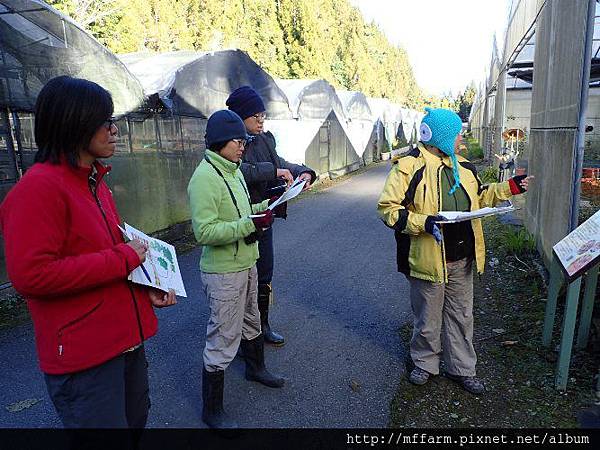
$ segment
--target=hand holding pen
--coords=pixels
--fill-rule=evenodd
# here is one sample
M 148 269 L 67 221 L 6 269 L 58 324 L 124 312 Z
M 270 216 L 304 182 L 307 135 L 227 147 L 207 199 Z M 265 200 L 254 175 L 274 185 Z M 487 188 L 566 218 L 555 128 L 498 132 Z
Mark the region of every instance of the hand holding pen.
M 146 258 L 146 254 L 148 250 L 148 245 L 145 243 L 137 239 L 135 239 L 128 242 L 127 245 L 131 246 L 137 254 L 140 259 L 140 266 L 144 274 L 149 282 L 152 282 L 148 272 L 143 263 L 145 262 Z
M 129 246 L 135 251 L 139 258 L 141 263 L 143 263 L 144 262 L 146 258 L 146 254 L 148 250 L 148 245 L 141 241 L 137 239 L 134 239 L 130 241 L 126 244 Z
M 140 259 L 140 267 L 148 281 L 152 282 L 148 272 L 143 263 L 145 262 L 148 249 L 148 245 L 145 243 L 137 239 L 135 239 L 128 242 L 127 245 L 131 246 L 137 254 Z

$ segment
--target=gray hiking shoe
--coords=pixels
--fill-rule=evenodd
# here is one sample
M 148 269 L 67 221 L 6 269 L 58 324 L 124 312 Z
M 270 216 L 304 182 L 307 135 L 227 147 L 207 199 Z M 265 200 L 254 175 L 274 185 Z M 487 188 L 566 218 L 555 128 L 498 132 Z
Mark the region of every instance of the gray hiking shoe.
M 424 385 L 429 379 L 430 375 L 431 374 L 426 371 L 418 367 L 415 367 L 411 372 L 409 376 L 409 380 L 412 384 L 419 385 Z
M 485 391 L 485 387 L 483 382 L 475 376 L 460 376 L 447 373 L 446 372 L 446 376 L 453 381 L 459 384 L 462 388 L 471 393 L 475 395 L 480 395 Z

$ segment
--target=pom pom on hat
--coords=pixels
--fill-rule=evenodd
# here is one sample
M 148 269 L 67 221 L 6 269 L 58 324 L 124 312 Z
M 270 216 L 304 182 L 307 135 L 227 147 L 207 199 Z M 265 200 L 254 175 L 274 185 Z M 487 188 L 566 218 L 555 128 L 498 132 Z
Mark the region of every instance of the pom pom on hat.
M 243 120 L 255 114 L 266 111 L 265 106 L 261 98 L 254 89 L 249 86 L 242 86 L 232 92 L 226 101 L 226 104 L 230 110 L 238 114 Z

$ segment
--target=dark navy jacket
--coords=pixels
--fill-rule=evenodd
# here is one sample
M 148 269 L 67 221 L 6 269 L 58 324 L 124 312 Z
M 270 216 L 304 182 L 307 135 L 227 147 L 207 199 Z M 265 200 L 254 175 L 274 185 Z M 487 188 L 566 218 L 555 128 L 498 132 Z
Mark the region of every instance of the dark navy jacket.
M 254 136 L 254 139 L 247 144 L 243 156 L 243 161 L 240 168 L 243 174 L 249 189 L 252 203 L 256 203 L 282 193 L 279 191 L 270 189 L 283 184 L 283 180 L 276 178 L 277 169 L 288 169 L 292 174 L 295 179 L 303 173 L 308 172 L 311 176 L 311 185 L 316 179 L 316 173 L 311 169 L 303 165 L 294 164 L 286 161 L 277 155 L 275 138 L 271 132 L 268 131 Z

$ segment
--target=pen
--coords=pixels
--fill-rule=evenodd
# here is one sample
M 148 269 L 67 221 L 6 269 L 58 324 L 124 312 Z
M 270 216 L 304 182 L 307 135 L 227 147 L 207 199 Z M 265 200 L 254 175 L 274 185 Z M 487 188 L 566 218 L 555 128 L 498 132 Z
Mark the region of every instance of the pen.
M 141 263 L 140 266 L 149 282 L 152 283 L 152 281 L 143 263 Z

